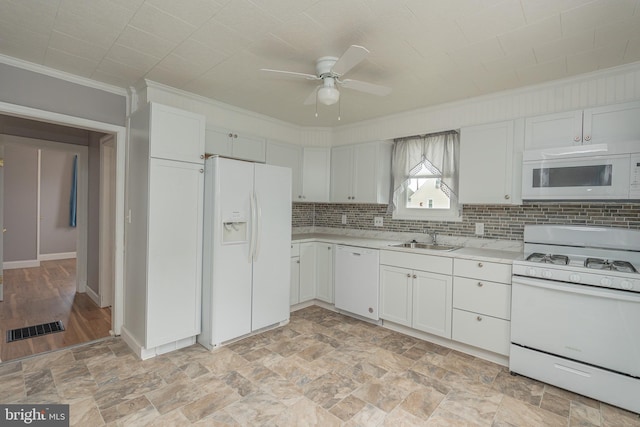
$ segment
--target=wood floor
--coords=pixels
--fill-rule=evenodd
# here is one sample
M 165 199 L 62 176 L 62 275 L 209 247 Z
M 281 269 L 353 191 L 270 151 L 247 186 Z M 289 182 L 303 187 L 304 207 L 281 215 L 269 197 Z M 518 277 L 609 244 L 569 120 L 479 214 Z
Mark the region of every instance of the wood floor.
M 5 361 L 65 347 L 109 336 L 111 325 L 111 308 L 100 309 L 85 293 L 76 293 L 76 259 L 41 262 L 41 267 L 34 268 L 4 270 L 4 301 L 0 303 L 0 360 Z M 29 339 L 6 343 L 6 334 L 7 330 L 56 321 L 61 319 L 66 331 Z

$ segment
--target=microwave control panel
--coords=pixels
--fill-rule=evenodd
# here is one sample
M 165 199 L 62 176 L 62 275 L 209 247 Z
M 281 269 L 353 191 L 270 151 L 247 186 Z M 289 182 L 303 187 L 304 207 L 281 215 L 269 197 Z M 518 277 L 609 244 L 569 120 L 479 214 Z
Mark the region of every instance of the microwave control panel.
M 640 199 L 640 154 L 631 154 L 630 175 L 630 199 Z

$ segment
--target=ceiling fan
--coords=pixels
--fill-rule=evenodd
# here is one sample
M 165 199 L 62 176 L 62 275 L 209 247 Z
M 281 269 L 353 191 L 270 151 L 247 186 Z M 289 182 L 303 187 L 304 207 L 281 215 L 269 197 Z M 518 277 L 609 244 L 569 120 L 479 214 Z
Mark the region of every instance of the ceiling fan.
M 307 98 L 304 102 L 304 105 L 310 105 L 319 102 L 325 105 L 332 105 L 339 101 L 340 97 L 340 93 L 337 87 L 342 87 L 380 96 L 385 96 L 391 93 L 391 88 L 357 80 L 342 78 L 346 73 L 362 61 L 370 51 L 365 48 L 357 45 L 351 45 L 340 58 L 329 56 L 319 58 L 316 62 L 316 74 L 311 74 L 287 71 L 268 69 L 261 69 L 261 71 L 284 74 L 290 77 L 304 79 L 312 81 L 322 81 L 322 84 L 318 85 Z

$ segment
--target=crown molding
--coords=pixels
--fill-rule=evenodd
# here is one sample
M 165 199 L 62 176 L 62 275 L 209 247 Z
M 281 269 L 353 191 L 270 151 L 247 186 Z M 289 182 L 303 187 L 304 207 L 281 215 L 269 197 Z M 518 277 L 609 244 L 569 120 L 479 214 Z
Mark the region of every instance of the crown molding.
M 79 76 L 66 72 L 58 70 L 42 65 L 29 62 L 12 57 L 0 54 L 0 63 L 6 64 L 12 66 L 41 74 L 56 78 L 76 84 L 108 92 L 127 97 L 128 95 L 127 89 Z

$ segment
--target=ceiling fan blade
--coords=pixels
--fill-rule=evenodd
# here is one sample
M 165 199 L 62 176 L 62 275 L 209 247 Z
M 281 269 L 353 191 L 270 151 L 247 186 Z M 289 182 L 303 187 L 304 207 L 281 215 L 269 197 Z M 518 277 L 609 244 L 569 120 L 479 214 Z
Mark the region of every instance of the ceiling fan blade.
M 260 69 L 260 71 L 272 73 L 284 74 L 285 75 L 296 78 L 300 78 L 308 80 L 320 80 L 320 78 L 314 75 L 305 73 L 302 73 L 287 71 L 268 69 Z
M 342 87 L 359 91 L 379 96 L 384 96 L 389 95 L 392 91 L 392 89 L 388 87 L 365 82 L 357 80 L 346 79 L 340 81 Z
M 321 85 L 319 85 L 314 88 L 314 89 L 309 95 L 306 99 L 303 104 L 306 105 L 312 105 L 316 103 L 317 93 L 318 89 L 323 86 Z
M 361 46 L 355 45 L 351 45 L 344 53 L 336 62 L 333 67 L 331 71 L 339 76 L 342 76 L 362 61 L 368 54 L 369 50 Z

